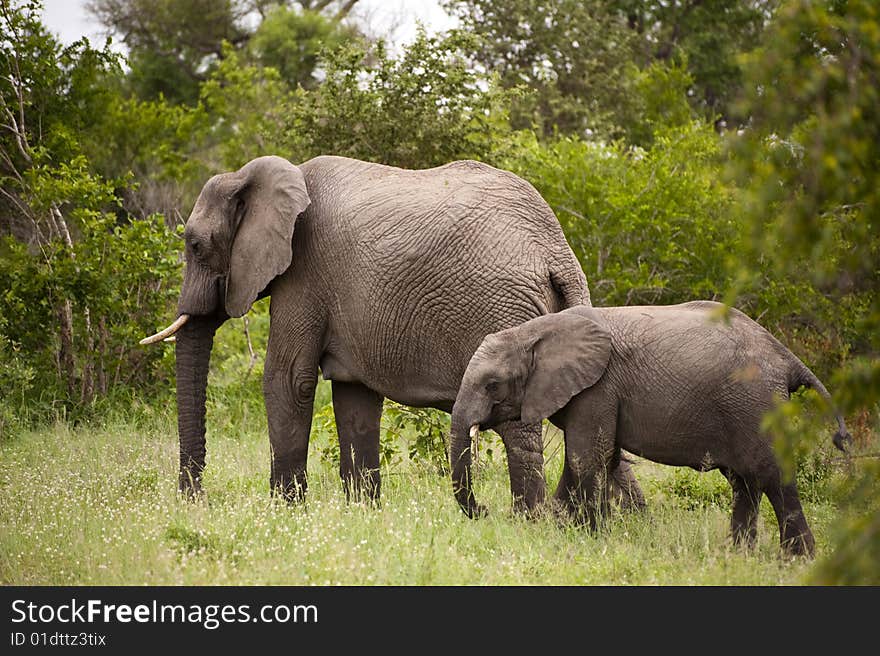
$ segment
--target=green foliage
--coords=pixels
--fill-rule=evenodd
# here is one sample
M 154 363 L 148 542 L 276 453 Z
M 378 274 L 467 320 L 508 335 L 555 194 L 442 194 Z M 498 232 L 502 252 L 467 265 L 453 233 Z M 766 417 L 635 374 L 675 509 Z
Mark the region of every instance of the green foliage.
M 291 86 L 314 86 L 318 55 L 322 47 L 332 48 L 357 34 L 357 29 L 341 24 L 358 0 L 343 3 L 282 0 L 190 0 L 186 2 L 143 0 L 89 0 L 87 7 L 112 35 L 118 36 L 128 49 L 129 72 L 125 79 L 126 85 L 138 98 L 145 100 L 166 100 L 171 103 L 195 106 L 200 96 L 200 87 L 213 73 L 224 56 L 224 47 L 254 57 L 259 64 L 276 68 Z
M 319 84 L 318 72 L 321 51 L 327 50 L 332 52 L 357 36 L 355 30 L 343 26 L 335 19 L 314 11 L 299 11 L 280 5 L 271 10 L 262 21 L 249 41 L 248 48 L 261 66 L 274 68 L 289 87 L 294 89 L 298 87 L 313 88 Z
M 284 82 L 277 70 L 245 63 L 240 55 L 227 45 L 222 59 L 212 77 L 201 86 L 201 98 L 208 115 L 214 122 L 212 138 L 217 145 L 219 159 L 226 170 L 236 169 L 258 155 L 276 154 L 298 162 L 304 159 L 294 148 L 286 134 L 293 116 L 296 95 Z
M 631 67 L 627 73 L 631 76 L 634 93 L 632 110 L 634 114 L 627 130 L 627 138 L 634 144 L 650 148 L 655 134 L 674 128 L 687 126 L 694 117 L 688 98 L 688 92 L 693 82 L 692 76 L 688 73 L 686 64 L 671 64 L 654 62 L 642 69 Z
M 116 95 L 108 104 L 84 147 L 91 163 L 105 177 L 121 177 L 131 173 L 135 182 L 142 187 L 154 182 L 198 180 L 200 186 L 207 173 L 204 164 L 194 157 L 205 145 L 208 129 L 208 117 L 204 107 L 189 108 L 158 101 L 143 101 Z
M 729 511 L 731 506 L 731 488 L 726 479 L 718 471 L 701 473 L 685 467 L 677 467 L 672 469 L 669 475 L 661 480 L 657 486 L 658 490 L 672 498 L 677 505 L 690 510 L 713 507 Z
M 220 54 L 223 41 L 239 43 L 247 39 L 248 33 L 245 18 L 250 9 L 247 2 L 240 0 L 193 0 L 185 2 L 142 0 L 91 0 L 88 4 L 89 11 L 112 33 L 119 35 L 129 51 L 129 65 L 131 69 L 126 81 L 141 99 L 154 100 L 163 97 L 174 102 L 194 103 L 198 97 L 200 84 Z
M 737 114 L 734 101 L 743 84 L 743 76 L 739 55 L 754 49 L 766 24 L 780 0 L 686 0 L 671 2 L 664 0 L 614 0 L 610 4 L 627 19 L 627 23 L 636 34 L 637 48 L 646 61 L 685 62 L 693 81 L 689 95 L 692 103 L 704 118 L 710 121 L 720 117 L 732 125 L 748 118 L 748 114 Z
M 410 168 L 424 168 L 463 158 L 488 158 L 508 132 L 506 117 L 501 104 L 506 95 L 492 88 L 488 80 L 466 67 L 459 54 L 464 36 L 441 39 L 422 34 L 397 58 L 391 56 L 383 44 L 352 43 L 324 53 L 325 80 L 315 89 L 292 89 L 275 68 L 246 64 L 229 48 L 213 77 L 202 86 L 202 97 L 209 115 L 218 118 L 215 134 L 224 163 L 232 169 L 261 154 L 276 153 L 298 162 L 323 154 L 341 155 Z
M 69 412 L 88 411 L 87 403 L 97 395 L 110 395 L 119 387 L 133 386 L 145 390 L 169 378 L 172 362 L 162 351 L 136 348 L 139 338 L 155 330 L 157 320 L 176 296 L 176 280 L 179 268 L 175 244 L 170 241 L 161 216 L 117 225 L 115 214 L 83 207 L 84 192 L 76 190 L 78 238 L 72 249 L 53 240 L 36 254 L 9 237 L 0 244 L 0 289 L 0 315 L 16 318 L 1 325 L 4 340 L 13 350 L 11 375 L 19 371 L 13 388 L 18 392 L 5 398 L 22 406 L 39 402 L 48 411 L 53 401 L 63 401 Z M 65 372 L 59 359 L 65 337 L 58 334 L 58 309 L 69 300 L 74 318 L 71 351 L 72 370 Z M 37 183 L 48 178 L 56 188 L 58 171 L 48 170 L 34 176 Z M 78 170 L 76 183 L 90 180 Z
M 171 299 L 178 266 L 176 250 L 159 218 L 133 223 L 119 207 L 116 189 L 126 186 L 126 179 L 107 179 L 94 172 L 83 152 L 83 144 L 97 139 L 92 119 L 112 104 L 115 75 L 120 74 L 116 57 L 107 50 L 96 51 L 84 40 L 63 48 L 39 22 L 39 3 L 22 3 L 15 7 L 4 5 L 0 18 L 5 34 L 0 55 L 0 105 L 7 119 L 0 129 L 0 177 L 3 215 L 0 269 L 0 298 L 4 351 L 10 355 L 18 389 L 3 400 L 7 412 L 34 409 L 34 418 L 44 418 L 60 409 L 76 419 L 98 395 L 105 396 L 123 387 L 151 388 L 168 373 L 169 362 L 160 354 L 130 348 L 145 329 L 151 330 Z
M 0 315 L 0 361 L 3 365 L 0 369 L 0 386 L 4 391 L 4 396 L 0 404 L 0 437 L 16 432 L 25 425 L 29 407 L 32 403 L 34 385 L 37 377 L 37 372 L 32 363 L 16 341 L 7 336 L 10 332 L 8 319 Z
M 543 145 L 526 133 L 518 156 L 504 163 L 531 181 L 556 212 L 571 245 L 587 275 L 594 304 L 601 305 L 678 302 L 723 295 L 730 281 L 726 261 L 739 242 L 739 227 L 732 216 L 729 192 L 720 181 L 720 143 L 710 126 L 698 122 L 657 131 L 651 149 L 633 148 L 622 142 L 604 144 L 567 137 Z
M 409 434 L 408 455 L 410 460 L 416 463 L 426 463 L 432 465 L 439 474 L 446 475 L 449 470 L 449 459 L 447 441 L 450 429 L 450 417 L 448 413 L 428 408 L 413 408 L 386 400 L 383 412 L 383 427 L 386 434 L 396 437 L 403 442 Z
M 582 137 L 592 133 L 615 139 L 624 136 L 632 143 L 643 144 L 640 138 L 651 136 L 640 109 L 639 71 L 654 65 L 673 68 L 684 64 L 689 75 L 688 102 L 704 120 L 738 123 L 748 117 L 734 112 L 733 101 L 743 82 L 739 54 L 753 49 L 778 0 L 686 0 L 674 3 L 663 0 L 614 0 L 610 2 L 567 0 L 448 0 L 443 4 L 460 19 L 463 29 L 481 37 L 470 53 L 477 63 L 500 75 L 505 88 L 523 85 L 533 91 L 514 107 L 512 115 L 517 129 L 534 125 L 548 138 L 558 132 Z
M 512 109 L 513 125 L 519 129 L 535 126 L 545 137 L 559 132 L 578 135 L 597 134 L 619 136 L 632 99 L 626 67 L 632 59 L 633 37 L 623 18 L 607 8 L 607 3 L 594 0 L 556 0 L 550 3 L 531 0 L 450 0 L 443 4 L 460 19 L 462 33 L 475 34 L 479 39 L 468 43 L 468 53 L 487 70 L 498 74 L 504 88 L 524 87 L 526 94 L 518 98 Z
M 880 463 L 876 460 L 864 460 L 856 463 L 856 467 L 846 484 L 842 484 L 842 492 L 849 501 L 848 511 L 832 526 L 831 544 L 834 548 L 817 566 L 810 575 L 808 582 L 815 585 L 880 585 L 880 569 L 877 564 L 880 560 L 880 501 L 877 482 L 880 478 Z
M 828 300 L 816 309 L 823 327 L 830 327 L 842 342 L 833 377 L 834 404 L 812 402 L 826 417 L 836 409 L 875 417 L 880 399 L 880 268 L 880 233 L 876 219 L 880 211 L 880 10 L 872 0 L 831 2 L 786 1 L 767 30 L 762 46 L 744 60 L 748 84 L 741 108 L 753 118 L 751 127 L 730 140 L 731 170 L 744 189 L 740 203 L 751 230 L 749 262 L 752 271 L 765 268 L 794 286 L 815 286 Z M 878 580 L 878 523 L 880 500 L 874 465 L 862 468 L 860 475 L 870 477 L 854 485 L 851 513 L 845 513 L 838 528 L 838 552 L 827 561 L 817 579 L 823 582 L 869 582 Z M 785 455 L 796 452 L 792 404 L 782 406 L 767 422 Z M 856 446 L 877 448 L 870 432 Z
M 360 44 L 352 44 L 327 55 L 325 81 L 312 92 L 300 94 L 293 108 L 293 120 L 287 135 L 295 150 L 306 155 L 337 154 L 409 168 L 425 168 L 442 164 L 454 159 L 486 157 L 509 130 L 501 102 L 506 97 L 483 76 L 468 67 L 461 54 L 468 37 L 457 35 L 444 38 L 428 36 L 422 31 L 399 57 L 393 57 L 381 42 L 371 47 Z
M 406 453 L 409 460 L 419 466 L 430 465 L 435 472 L 445 476 L 448 472 L 448 450 L 446 442 L 449 432 L 449 414 L 437 410 L 422 408 L 413 408 L 385 400 L 380 430 L 380 464 L 384 467 L 398 467 L 403 460 L 402 453 Z M 316 402 L 316 411 L 313 416 L 311 437 L 322 460 L 338 466 L 340 459 L 339 442 L 332 405 L 329 401 L 323 404 Z

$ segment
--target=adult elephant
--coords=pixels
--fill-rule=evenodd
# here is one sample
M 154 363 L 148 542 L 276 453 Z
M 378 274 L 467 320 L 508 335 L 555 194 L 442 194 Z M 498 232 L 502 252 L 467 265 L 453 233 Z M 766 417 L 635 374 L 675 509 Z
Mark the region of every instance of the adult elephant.
M 551 210 L 532 186 L 515 175 L 474 161 L 459 161 L 428 170 L 407 170 L 335 156 L 321 156 L 297 166 L 277 156 L 255 158 L 237 171 L 214 176 L 204 185 L 185 227 L 185 270 L 175 323 L 141 343 L 155 342 L 175 333 L 181 492 L 198 492 L 205 461 L 205 398 L 209 360 L 215 331 L 227 318 L 243 316 L 257 299 L 271 294 L 271 320 L 263 382 L 272 456 L 270 488 L 290 499 L 302 498 L 307 489 L 306 464 L 317 372 L 332 381 L 333 403 L 340 443 L 340 472 L 347 491 L 379 497 L 379 427 L 384 396 L 407 405 L 451 410 L 470 357 L 487 334 L 590 300 L 585 277 Z M 540 423 L 509 422 L 497 428 L 506 447 L 515 509 L 532 509 L 544 499 L 544 479 Z M 623 489 L 641 496 L 627 464 L 616 473 Z

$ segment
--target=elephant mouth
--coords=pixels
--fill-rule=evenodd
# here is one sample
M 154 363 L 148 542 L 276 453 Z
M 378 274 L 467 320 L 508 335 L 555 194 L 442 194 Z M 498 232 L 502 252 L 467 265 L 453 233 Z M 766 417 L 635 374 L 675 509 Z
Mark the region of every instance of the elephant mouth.
M 174 335 L 189 319 L 191 315 L 185 314 L 181 314 L 174 322 L 164 329 L 148 337 L 144 338 L 139 341 L 139 345 L 149 345 L 164 340 L 172 341 Z

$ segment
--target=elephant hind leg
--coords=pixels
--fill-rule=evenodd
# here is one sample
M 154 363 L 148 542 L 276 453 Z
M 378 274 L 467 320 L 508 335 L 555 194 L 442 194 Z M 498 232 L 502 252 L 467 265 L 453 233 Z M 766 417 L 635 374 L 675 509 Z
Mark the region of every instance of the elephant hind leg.
M 612 463 L 609 481 L 611 498 L 615 500 L 624 511 L 644 511 L 647 505 L 643 493 L 635 476 L 630 462 L 619 455 L 620 450 Z
M 757 520 L 760 501 L 763 494 L 756 481 L 749 481 L 730 469 L 722 469 L 722 472 L 728 480 L 731 486 L 733 494 L 731 525 L 731 533 L 735 545 L 744 545 L 750 548 L 755 546 L 757 534 Z
M 619 455 L 614 457 L 608 466 L 609 470 L 607 479 L 609 499 L 617 503 L 619 508 L 625 511 L 644 511 L 647 506 L 646 500 L 629 461 Z M 554 495 L 555 500 L 570 510 L 574 510 L 571 504 L 572 497 L 571 492 L 577 485 L 576 479 L 566 459 L 561 477 Z
M 815 547 L 814 538 L 809 528 L 805 518 L 795 483 L 781 483 L 781 477 L 777 475 L 775 481 L 767 486 L 764 490 L 773 507 L 779 525 L 781 549 L 792 556 L 813 556 Z
M 379 447 L 380 437 L 380 425 L 384 397 L 359 383 L 332 381 L 333 405 L 339 439 L 340 453 L 340 472 L 347 499 L 352 500 L 368 499 L 374 501 L 379 501 L 381 488 Z
M 796 485 L 793 479 L 789 481 L 784 480 L 783 475 L 770 444 L 765 443 L 760 452 L 754 454 L 755 460 L 751 468 L 761 490 L 766 494 L 774 510 L 779 525 L 780 543 L 782 550 L 789 555 L 812 556 L 814 552 L 815 542 L 804 515 Z

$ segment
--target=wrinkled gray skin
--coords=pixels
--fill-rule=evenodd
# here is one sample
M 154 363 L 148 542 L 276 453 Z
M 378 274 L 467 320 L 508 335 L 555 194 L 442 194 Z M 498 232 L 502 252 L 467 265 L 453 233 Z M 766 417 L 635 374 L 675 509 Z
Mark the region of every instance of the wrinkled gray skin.
M 453 410 L 451 455 L 455 496 L 468 515 L 481 512 L 470 487 L 470 426 L 488 428 L 512 419 L 531 423 L 547 418 L 565 432 L 565 464 L 557 496 L 573 514 L 594 524 L 598 515 L 605 511 L 605 472 L 618 461 L 621 448 L 665 465 L 688 466 L 701 471 L 720 469 L 733 488 L 732 534 L 736 543 L 754 543 L 759 500 L 766 493 L 777 515 L 782 549 L 794 554 L 813 554 L 814 540 L 804 516 L 794 482 L 784 481 L 770 442 L 760 431 L 761 416 L 774 405 L 774 396 L 785 398 L 804 385 L 828 397 L 825 387 L 805 365 L 768 332 L 741 312 L 730 308 L 727 320 L 720 318 L 722 305 L 705 300 L 678 305 L 604 308 L 576 307 L 487 336 L 471 359 Z M 833 439 L 841 450 L 850 439 L 842 418 L 838 417 L 839 430 Z
M 340 471 L 347 491 L 379 498 L 379 424 L 384 396 L 405 404 L 451 410 L 467 361 L 485 335 L 567 307 L 590 302 L 585 278 L 554 215 L 532 186 L 513 174 L 471 161 L 455 162 L 432 170 L 412 171 L 324 155 L 296 166 L 279 157 L 261 157 L 234 172 L 213 176 L 204 187 L 185 226 L 185 272 L 177 312 L 192 317 L 178 332 L 176 346 L 181 491 L 198 492 L 205 461 L 205 398 L 207 374 L 214 333 L 226 318 L 243 316 L 257 298 L 271 295 L 271 321 L 263 383 L 271 449 L 271 489 L 293 500 L 306 493 L 306 461 L 318 368 L 331 381 L 341 456 Z M 531 509 L 543 500 L 544 484 L 540 423 L 511 421 L 497 427 L 507 448 L 514 501 L 518 508 Z M 622 467 L 615 473 L 625 486 L 638 489 L 629 467 Z

